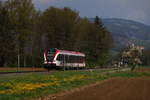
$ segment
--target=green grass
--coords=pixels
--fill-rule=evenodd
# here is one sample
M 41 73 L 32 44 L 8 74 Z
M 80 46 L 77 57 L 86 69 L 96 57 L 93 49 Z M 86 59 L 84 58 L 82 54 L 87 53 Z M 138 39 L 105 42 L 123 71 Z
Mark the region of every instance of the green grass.
M 108 75 L 108 76 L 113 77 L 129 77 L 127 78 L 135 77 L 139 77 L 146 76 L 150 76 L 150 73 L 140 72 L 119 72 L 117 73 L 113 73 Z
M 142 73 L 126 71 L 120 71 L 116 70 L 116 72 L 110 72 L 110 70 L 98 70 L 96 71 L 69 71 L 63 72 L 63 71 L 52 73 L 53 74 L 47 73 L 38 73 L 22 74 L 4 75 L 0 76 L 0 100 L 25 100 L 38 98 L 42 96 L 47 96 L 47 95 L 56 93 L 60 92 L 74 88 L 81 87 L 81 86 L 93 83 L 97 81 L 99 81 L 107 79 L 114 77 L 133 77 L 150 76 L 150 73 Z M 30 88 L 34 88 L 32 89 L 30 91 Z M 4 92 L 6 93 L 1 93 Z
M 16 70 L 2 70 L 4 71 L 0 71 L 1 72 L 19 72 Z
M 140 67 L 146 68 L 150 68 L 150 66 L 146 65 L 148 66 L 142 66 Z

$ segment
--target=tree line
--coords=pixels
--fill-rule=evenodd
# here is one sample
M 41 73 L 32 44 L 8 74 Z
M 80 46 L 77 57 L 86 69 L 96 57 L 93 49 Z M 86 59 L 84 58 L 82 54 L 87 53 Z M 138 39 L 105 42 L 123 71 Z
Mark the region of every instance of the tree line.
M 54 48 L 63 49 L 84 52 L 86 55 L 86 60 L 88 64 L 92 64 L 103 65 L 107 62 L 109 54 L 109 50 L 112 48 L 113 44 L 112 36 L 103 25 L 100 18 L 97 15 L 94 22 L 90 22 L 88 18 L 82 18 L 79 16 L 79 12 L 66 7 L 62 8 L 50 7 L 43 11 L 36 10 L 31 0 L 9 0 L 5 1 L 0 1 L 0 67 L 6 66 L 8 67 L 12 66 L 16 67 L 19 63 L 19 66 L 23 67 L 38 66 L 36 67 L 42 66 L 43 62 L 43 49 Z
M 144 50 L 143 53 L 143 55 L 141 59 L 142 59 L 142 64 L 146 66 L 150 66 L 150 49 L 146 50 Z

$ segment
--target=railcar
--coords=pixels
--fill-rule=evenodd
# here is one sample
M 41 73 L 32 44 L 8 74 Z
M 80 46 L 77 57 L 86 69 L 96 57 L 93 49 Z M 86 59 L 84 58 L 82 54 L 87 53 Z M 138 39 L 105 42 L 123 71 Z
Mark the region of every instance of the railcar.
M 80 52 L 73 51 L 61 50 L 55 48 L 51 48 L 47 50 L 44 50 L 44 67 L 49 70 L 54 68 L 58 69 L 67 68 L 85 68 L 85 54 Z

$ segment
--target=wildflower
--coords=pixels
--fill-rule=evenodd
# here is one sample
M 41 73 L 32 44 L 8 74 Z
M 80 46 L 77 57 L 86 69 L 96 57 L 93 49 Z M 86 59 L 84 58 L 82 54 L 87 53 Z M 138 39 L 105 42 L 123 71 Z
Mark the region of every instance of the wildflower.
M 77 76 L 73 76 L 68 78 L 64 78 L 64 81 L 74 81 L 78 80 L 87 79 L 88 77 L 84 75 L 75 75 Z

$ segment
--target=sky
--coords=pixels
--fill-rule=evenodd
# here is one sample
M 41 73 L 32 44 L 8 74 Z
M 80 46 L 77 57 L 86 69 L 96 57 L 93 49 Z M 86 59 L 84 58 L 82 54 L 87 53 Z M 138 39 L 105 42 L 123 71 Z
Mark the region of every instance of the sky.
M 36 8 L 42 10 L 46 9 L 51 6 L 54 6 L 60 8 L 66 7 L 70 7 L 70 8 L 79 12 L 79 14 L 81 17 L 85 17 L 94 18 L 95 16 L 99 16 L 101 18 L 120 18 L 132 20 L 140 22 L 145 24 L 150 25 L 150 0 L 33 0 L 33 4 L 34 3 Z

